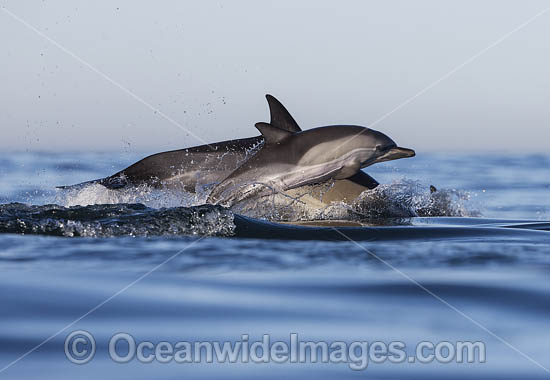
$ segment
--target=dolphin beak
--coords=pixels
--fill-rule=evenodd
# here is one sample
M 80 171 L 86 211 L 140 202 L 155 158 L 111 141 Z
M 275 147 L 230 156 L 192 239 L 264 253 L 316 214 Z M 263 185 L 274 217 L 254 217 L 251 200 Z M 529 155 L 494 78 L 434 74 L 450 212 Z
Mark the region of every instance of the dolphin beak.
M 376 159 L 376 162 L 382 162 L 404 158 L 414 157 L 415 155 L 415 151 L 411 149 L 400 147 L 395 147 L 390 149 L 381 156 Z

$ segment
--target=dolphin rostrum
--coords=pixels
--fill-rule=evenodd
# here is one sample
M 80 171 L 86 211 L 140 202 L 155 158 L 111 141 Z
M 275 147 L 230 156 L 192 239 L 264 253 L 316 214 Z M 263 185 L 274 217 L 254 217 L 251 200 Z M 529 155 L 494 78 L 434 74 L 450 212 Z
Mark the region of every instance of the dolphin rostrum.
M 260 148 L 264 142 L 264 135 L 254 137 L 231 140 L 154 154 L 147 157 L 118 172 L 111 176 L 70 186 L 58 186 L 65 189 L 84 186 L 90 184 L 100 184 L 110 189 L 119 189 L 124 187 L 145 185 L 160 188 L 172 188 L 181 189 L 191 192 L 195 192 L 198 185 L 202 185 L 221 182 L 227 177 Z M 271 120 L 270 125 L 290 133 L 296 133 L 302 130 L 284 106 L 274 96 L 266 95 L 270 111 Z M 360 190 L 372 189 L 378 185 L 377 181 L 365 173 L 361 172 L 349 180 L 355 182 L 351 184 L 346 181 L 342 183 L 336 183 L 333 193 L 341 190 L 351 194 L 349 189 L 354 188 L 353 196 Z
M 251 196 L 283 191 L 307 185 L 324 182 L 331 179 L 339 180 L 352 177 L 360 173 L 360 169 L 375 163 L 415 156 L 415 152 L 410 149 L 398 147 L 395 142 L 383 133 L 359 126 L 347 125 L 321 127 L 294 133 L 266 123 L 257 123 L 256 126 L 264 137 L 265 141 L 261 149 L 212 190 L 206 203 L 219 203 L 230 206 Z

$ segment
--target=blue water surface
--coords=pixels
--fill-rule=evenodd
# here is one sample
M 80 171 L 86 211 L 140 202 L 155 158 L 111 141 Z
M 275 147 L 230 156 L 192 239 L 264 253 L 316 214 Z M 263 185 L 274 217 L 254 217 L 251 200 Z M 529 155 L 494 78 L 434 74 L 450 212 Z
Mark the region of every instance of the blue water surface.
M 547 378 L 550 374 L 550 281 L 550 155 L 471 154 L 418 154 L 416 158 L 376 165 L 366 171 L 387 187 L 387 194 L 421 209 L 429 197 L 429 185 L 434 185 L 447 201 L 441 216 L 405 217 L 348 226 L 279 224 L 277 220 L 234 214 L 232 210 L 196 204 L 189 200 L 160 195 L 131 198 L 126 204 L 92 205 L 107 198 L 103 194 L 77 198 L 64 196 L 55 186 L 76 183 L 109 175 L 142 157 L 141 153 L 1 153 L 0 158 L 0 306 L 0 377 L 32 379 L 160 378 L 333 378 L 362 377 L 386 379 Z M 419 342 L 481 341 L 486 345 L 486 363 L 370 363 L 366 369 L 354 372 L 346 363 L 149 363 L 115 363 L 108 356 L 108 340 L 119 331 L 131 334 L 137 341 L 239 341 L 245 333 L 252 342 L 269 333 L 272 340 L 288 341 L 294 332 L 304 341 L 402 341 L 410 354 Z M 77 329 L 92 333 L 98 346 L 94 358 L 85 365 L 72 364 L 63 350 L 66 336 Z

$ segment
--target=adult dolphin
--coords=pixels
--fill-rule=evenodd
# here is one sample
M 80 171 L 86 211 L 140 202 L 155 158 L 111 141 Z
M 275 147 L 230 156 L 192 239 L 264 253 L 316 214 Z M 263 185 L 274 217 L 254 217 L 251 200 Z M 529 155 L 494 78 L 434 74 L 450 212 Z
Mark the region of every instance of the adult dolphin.
M 191 192 L 195 192 L 198 185 L 202 185 L 221 182 L 257 151 L 264 141 L 264 136 L 259 136 L 225 141 L 182 149 L 153 154 L 108 177 L 69 186 L 59 186 L 59 188 L 68 189 L 93 184 L 99 184 L 111 189 L 119 189 L 127 187 L 144 185 L 160 188 L 172 188 L 181 189 Z M 300 128 L 286 108 L 275 98 L 275 97 L 266 95 L 270 111 L 270 125 L 290 133 L 301 132 Z M 355 183 L 343 183 L 335 185 L 331 193 L 345 192 L 349 201 L 356 194 L 362 190 L 371 189 L 377 186 L 378 182 L 365 173 L 361 172 L 350 180 Z M 351 194 L 350 189 L 355 190 Z
M 415 152 L 411 149 L 399 147 L 392 139 L 380 132 L 360 126 L 345 125 L 321 127 L 293 133 L 267 123 L 257 123 L 256 126 L 265 138 L 263 147 L 222 182 L 215 187 L 210 194 L 207 203 L 220 203 L 229 206 L 252 196 L 284 191 L 307 185 L 324 182 L 331 179 L 340 180 L 352 177 L 362 173 L 360 169 L 375 163 L 415 156 Z

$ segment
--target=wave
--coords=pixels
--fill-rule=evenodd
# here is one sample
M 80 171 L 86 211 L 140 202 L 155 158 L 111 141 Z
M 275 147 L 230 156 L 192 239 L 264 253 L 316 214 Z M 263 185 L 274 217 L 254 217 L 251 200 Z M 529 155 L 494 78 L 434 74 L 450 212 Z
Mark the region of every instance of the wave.
M 19 203 L 0 204 L 0 233 L 31 234 L 70 237 L 111 237 L 124 236 L 137 237 L 160 236 L 184 236 L 191 235 L 290 240 L 326 240 L 330 241 L 349 240 L 389 241 L 416 240 L 450 240 L 517 241 L 548 244 L 550 240 L 550 223 L 511 221 L 493 221 L 480 218 L 399 218 L 381 219 L 378 225 L 367 225 L 363 223 L 346 221 L 315 221 L 288 224 L 276 223 L 235 214 L 229 209 L 213 205 L 204 205 L 189 207 L 177 207 L 156 209 L 140 204 L 118 204 L 63 207 L 58 205 L 27 205 Z
M 473 202 L 470 192 L 451 189 L 430 190 L 429 186 L 417 181 L 403 179 L 386 185 L 380 185 L 372 190 L 366 190 L 354 201 L 349 204 L 342 202 L 322 203 L 322 196 L 333 186 L 334 182 L 312 186 L 308 186 L 285 193 L 277 193 L 240 202 L 230 208 L 234 213 L 259 219 L 288 222 L 297 221 L 330 220 L 371 221 L 386 218 L 396 218 L 424 216 L 473 217 L 481 216 L 480 212 Z M 199 206 L 204 204 L 213 185 L 197 187 L 196 191 L 192 193 L 181 190 L 159 189 L 143 186 L 114 190 L 110 190 L 99 184 L 91 184 L 80 188 L 60 191 L 55 198 L 55 203 L 66 207 L 99 204 L 140 203 L 152 208 L 187 207 Z
M 330 188 L 331 183 L 301 188 L 288 194 L 275 194 L 244 201 L 229 208 L 204 204 L 211 187 L 201 187 L 194 193 L 154 189 L 146 186 L 116 190 L 110 190 L 98 184 L 91 184 L 81 188 L 59 191 L 55 197 L 56 204 L 32 205 L 13 203 L 0 205 L 0 233 L 35 234 L 71 237 L 162 236 L 177 236 L 190 235 L 299 240 L 381 240 L 452 239 L 490 239 L 548 241 L 549 223 L 512 220 L 507 221 L 483 219 L 474 204 L 470 193 L 452 189 L 436 190 L 419 182 L 402 179 L 364 192 L 352 203 L 335 202 L 328 204 L 322 202 L 323 192 Z
M 233 215 L 230 211 L 219 206 L 208 205 L 192 207 L 179 207 L 155 209 L 141 204 L 111 204 L 65 207 L 57 205 L 44 205 L 40 206 L 17 203 L 0 205 L 0 233 L 33 234 L 74 237 L 152 236 L 194 235 L 213 236 L 231 236 L 234 230 Z

